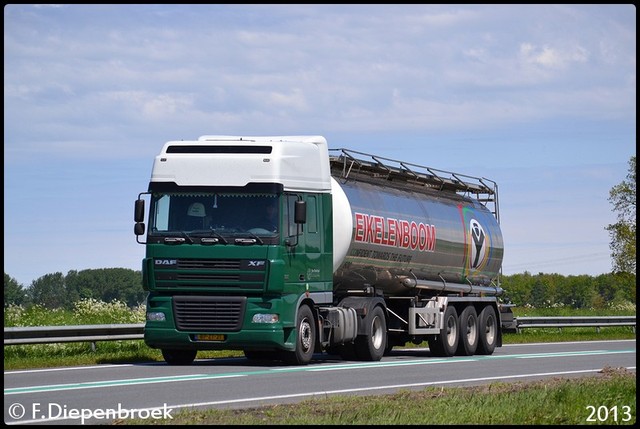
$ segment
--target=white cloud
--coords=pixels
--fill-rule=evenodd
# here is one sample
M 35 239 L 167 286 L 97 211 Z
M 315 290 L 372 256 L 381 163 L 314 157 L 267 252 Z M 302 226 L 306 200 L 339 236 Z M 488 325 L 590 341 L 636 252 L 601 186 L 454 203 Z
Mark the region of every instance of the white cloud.
M 589 57 L 589 53 L 585 48 L 578 46 L 566 49 L 558 48 L 554 48 L 546 45 L 541 47 L 538 47 L 530 43 L 522 43 L 520 46 L 520 54 L 522 59 L 525 63 L 529 63 L 552 69 L 562 69 L 573 63 L 584 63 L 588 61 Z

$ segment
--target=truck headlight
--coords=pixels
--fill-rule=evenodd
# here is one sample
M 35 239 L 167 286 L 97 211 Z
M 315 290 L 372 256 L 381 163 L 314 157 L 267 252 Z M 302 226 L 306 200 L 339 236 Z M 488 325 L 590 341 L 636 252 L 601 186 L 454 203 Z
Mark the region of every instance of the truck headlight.
M 254 323 L 277 323 L 279 320 L 279 315 L 277 314 L 264 314 L 258 313 L 253 316 L 252 321 Z
M 163 322 L 161 321 L 166 321 L 166 317 L 164 313 L 162 312 L 148 312 L 147 311 L 146 316 L 147 321 L 158 321 Z

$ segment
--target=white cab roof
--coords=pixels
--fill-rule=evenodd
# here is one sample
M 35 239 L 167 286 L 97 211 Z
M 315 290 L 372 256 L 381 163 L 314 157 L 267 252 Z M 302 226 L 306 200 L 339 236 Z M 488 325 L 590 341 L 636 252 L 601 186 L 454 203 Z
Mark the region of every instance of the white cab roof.
M 326 139 L 321 136 L 225 136 L 207 135 L 192 141 L 170 141 L 165 144 L 160 154 L 155 158 L 151 178 L 151 182 L 174 182 L 181 186 L 244 186 L 249 183 L 278 183 L 283 185 L 286 191 L 330 192 L 331 188 L 328 150 Z

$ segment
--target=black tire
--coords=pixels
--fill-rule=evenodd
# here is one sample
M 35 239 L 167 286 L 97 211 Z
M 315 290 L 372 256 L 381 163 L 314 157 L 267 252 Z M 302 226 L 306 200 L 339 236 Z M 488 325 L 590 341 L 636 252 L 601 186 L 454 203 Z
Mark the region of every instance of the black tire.
M 477 351 L 479 337 L 478 318 L 477 313 L 473 305 L 468 305 L 462 312 L 459 318 L 459 340 L 456 355 L 465 356 L 472 356 Z
M 295 351 L 282 353 L 283 359 L 286 363 L 297 365 L 303 365 L 307 364 L 311 361 L 314 351 L 316 340 L 316 327 L 314 315 L 310 308 L 306 305 L 302 305 L 298 311 L 296 326 L 296 346 Z
M 434 335 L 436 336 L 430 336 L 428 340 L 428 344 L 431 356 L 437 357 L 446 355 L 444 353 L 444 352 L 442 344 L 440 340 L 440 336 L 438 335 Z
M 494 351 L 496 347 L 498 339 L 498 323 L 495 310 L 492 305 L 487 305 L 481 312 L 478 319 L 479 333 L 478 347 L 476 353 L 480 355 L 491 355 Z
M 439 334 L 429 340 L 429 345 L 430 351 L 433 356 L 449 357 L 454 356 L 457 350 L 459 339 L 459 322 L 457 312 L 454 307 L 449 305 L 445 311 L 443 319 L 443 327 Z
M 166 349 L 162 349 L 162 354 L 165 361 L 170 365 L 190 365 L 194 360 L 197 354 L 197 350 L 184 350 Z
M 384 351 L 384 356 L 386 356 L 390 355 L 395 344 L 394 344 L 388 340 L 390 339 L 387 336 L 387 344 Z
M 387 343 L 386 321 L 384 311 L 380 306 L 375 306 L 372 311 L 368 313 L 364 320 L 367 327 L 367 335 L 357 337 L 355 341 L 356 354 L 360 360 L 369 361 L 379 361 L 384 355 Z

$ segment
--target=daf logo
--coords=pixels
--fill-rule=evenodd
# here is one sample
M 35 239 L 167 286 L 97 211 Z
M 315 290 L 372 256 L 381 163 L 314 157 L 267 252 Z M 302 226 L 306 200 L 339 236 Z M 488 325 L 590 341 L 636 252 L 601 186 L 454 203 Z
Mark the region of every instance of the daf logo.
M 154 261 L 155 265 L 175 265 L 177 264 L 177 260 L 173 259 L 157 259 Z
M 251 267 L 260 267 L 265 265 L 265 261 L 258 260 L 258 261 L 253 260 L 249 260 L 248 262 L 248 266 Z

